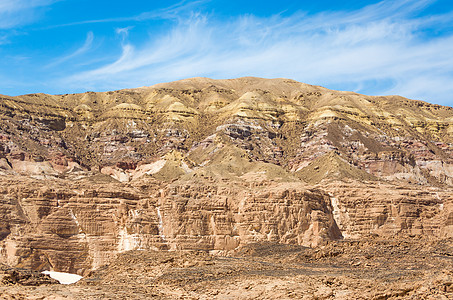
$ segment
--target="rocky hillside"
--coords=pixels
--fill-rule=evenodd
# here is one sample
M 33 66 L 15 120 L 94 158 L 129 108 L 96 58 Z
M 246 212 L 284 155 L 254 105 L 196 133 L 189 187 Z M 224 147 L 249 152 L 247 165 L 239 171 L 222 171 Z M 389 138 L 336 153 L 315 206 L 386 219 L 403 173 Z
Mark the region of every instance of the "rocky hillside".
M 388 237 L 420 236 L 439 239 L 453 237 L 453 108 L 430 104 L 396 96 L 374 97 L 348 92 L 334 91 L 285 79 L 266 79 L 247 77 L 228 80 L 195 78 L 148 87 L 110 92 L 57 95 L 34 94 L 14 97 L 0 95 L 0 261 L 13 265 L 84 274 L 112 260 L 118 252 L 141 249 L 187 249 L 226 252 L 250 243 L 266 241 L 315 247 L 329 240 L 356 239 L 373 236 Z

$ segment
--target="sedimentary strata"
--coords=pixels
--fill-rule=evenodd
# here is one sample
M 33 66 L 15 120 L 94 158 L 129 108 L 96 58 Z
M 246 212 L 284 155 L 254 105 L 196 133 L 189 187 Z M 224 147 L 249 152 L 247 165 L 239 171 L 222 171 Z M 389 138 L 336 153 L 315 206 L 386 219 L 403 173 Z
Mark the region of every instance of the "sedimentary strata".
M 229 80 L 198 78 L 134 89 L 110 92 L 57 95 L 33 94 L 14 97 L 0 96 L 0 261 L 12 266 L 86 274 L 114 260 L 118 253 L 133 250 L 202 250 L 225 255 L 252 243 L 270 242 L 318 248 L 330 241 L 344 240 L 421 238 L 440 240 L 453 237 L 453 109 L 395 96 L 375 97 L 331 90 L 286 79 L 262 79 L 249 77 Z

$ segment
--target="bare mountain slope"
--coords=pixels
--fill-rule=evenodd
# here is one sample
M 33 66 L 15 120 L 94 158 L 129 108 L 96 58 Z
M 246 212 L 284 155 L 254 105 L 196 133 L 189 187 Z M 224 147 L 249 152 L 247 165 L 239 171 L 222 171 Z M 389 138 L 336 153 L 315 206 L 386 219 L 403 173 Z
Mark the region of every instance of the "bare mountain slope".
M 120 252 L 131 250 L 186 249 L 229 252 L 254 242 L 267 242 L 316 246 L 330 240 L 359 239 L 374 237 L 403 239 L 408 236 L 437 239 L 453 237 L 453 109 L 395 96 L 375 97 L 331 90 L 286 79 L 267 79 L 246 77 L 227 80 L 196 78 L 146 87 L 111 92 L 56 95 L 35 94 L 12 97 L 0 96 L 0 260 L 11 265 L 85 274 L 111 261 Z

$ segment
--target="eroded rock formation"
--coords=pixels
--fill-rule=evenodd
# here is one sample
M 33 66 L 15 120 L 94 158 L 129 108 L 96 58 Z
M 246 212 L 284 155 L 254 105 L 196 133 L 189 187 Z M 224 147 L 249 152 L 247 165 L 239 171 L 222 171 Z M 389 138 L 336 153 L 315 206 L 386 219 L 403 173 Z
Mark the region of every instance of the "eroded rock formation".
M 110 262 L 118 253 L 130 250 L 205 250 L 224 253 L 254 242 L 271 242 L 315 246 L 330 240 L 410 236 L 436 239 L 453 237 L 453 108 L 393 96 L 375 97 L 330 90 L 285 79 L 242 78 L 229 80 L 193 79 L 116 92 L 57 95 L 34 94 L 15 97 L 0 96 L 0 260 L 11 265 L 83 274 Z

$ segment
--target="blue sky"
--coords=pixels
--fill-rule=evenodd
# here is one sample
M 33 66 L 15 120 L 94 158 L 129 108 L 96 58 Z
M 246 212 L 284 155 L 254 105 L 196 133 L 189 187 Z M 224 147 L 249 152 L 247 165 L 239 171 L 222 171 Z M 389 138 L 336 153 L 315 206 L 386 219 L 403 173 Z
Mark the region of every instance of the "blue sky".
M 351 1 L 295 1 L 286 0 L 272 1 L 200 0 L 196 1 L 98 0 L 0 0 L 0 94 L 15 95 L 37 92 L 57 94 L 90 91 L 102 91 L 136 87 L 199 76 L 219 79 L 252 76 L 271 78 L 284 77 L 337 90 L 350 90 L 365 94 L 378 95 L 398 94 L 409 98 L 453 106 L 453 0 Z

